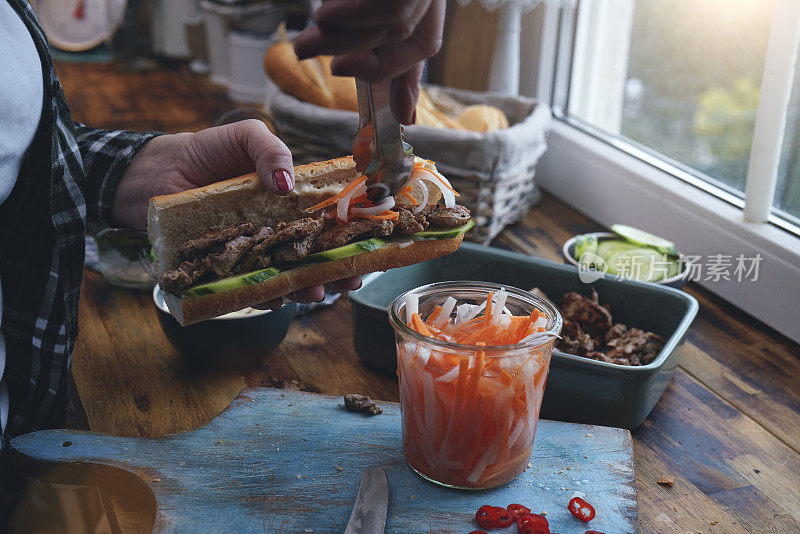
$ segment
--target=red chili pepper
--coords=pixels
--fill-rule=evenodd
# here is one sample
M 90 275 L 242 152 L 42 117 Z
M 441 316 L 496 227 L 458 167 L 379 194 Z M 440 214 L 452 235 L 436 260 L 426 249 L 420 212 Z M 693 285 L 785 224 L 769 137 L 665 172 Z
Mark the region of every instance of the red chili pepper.
M 570 500 L 567 508 L 573 516 L 585 522 L 591 521 L 595 516 L 595 510 L 591 504 L 578 497 L 574 497 Z
M 485 531 L 481 530 L 476 530 L 469 533 L 470 534 L 489 534 Z
M 499 519 L 497 514 L 496 507 L 489 505 L 483 505 L 477 510 L 475 517 L 476 521 L 480 527 L 489 529 L 497 527 L 497 523 Z
M 518 534 L 550 534 L 549 524 L 546 518 L 543 515 L 526 513 L 527 514 L 522 514 L 517 517 Z
M 530 509 L 520 504 L 511 504 L 507 506 L 507 510 L 513 514 L 516 517 L 523 514 L 530 514 Z
M 515 522 L 515 517 L 513 513 L 506 509 L 501 507 L 494 507 L 494 510 L 497 515 L 497 520 L 495 528 L 505 528 L 510 526 Z

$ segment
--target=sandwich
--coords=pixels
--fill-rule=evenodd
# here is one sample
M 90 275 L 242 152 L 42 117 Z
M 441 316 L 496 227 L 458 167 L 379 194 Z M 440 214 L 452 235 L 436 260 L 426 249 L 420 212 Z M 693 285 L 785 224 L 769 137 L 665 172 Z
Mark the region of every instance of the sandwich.
M 367 177 L 357 171 L 353 157 L 342 158 L 295 167 L 295 188 L 288 196 L 278 196 L 266 190 L 255 173 L 174 194 L 151 198 L 148 211 L 148 234 L 153 250 L 155 271 L 168 308 L 180 324 L 188 325 L 261 303 L 313 285 L 328 283 L 339 279 L 413 264 L 445 255 L 457 250 L 465 232 L 472 227 L 469 210 L 456 204 L 457 194 L 431 161 L 416 159 L 409 183 L 394 197 L 388 197 L 375 205 L 366 197 Z

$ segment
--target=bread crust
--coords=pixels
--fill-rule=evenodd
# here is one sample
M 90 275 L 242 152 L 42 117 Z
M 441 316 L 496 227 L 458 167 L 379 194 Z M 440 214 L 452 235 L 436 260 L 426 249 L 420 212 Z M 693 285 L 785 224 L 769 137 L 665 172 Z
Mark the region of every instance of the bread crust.
M 209 295 L 178 298 L 173 296 L 166 299 L 168 307 L 181 325 L 188 325 L 265 302 L 314 285 L 324 284 L 345 278 L 411 265 L 449 254 L 458 249 L 463 239 L 463 234 L 453 238 L 443 239 L 414 241 L 406 246 L 391 244 L 379 249 L 332 261 L 301 266 L 281 273 L 263 282 Z

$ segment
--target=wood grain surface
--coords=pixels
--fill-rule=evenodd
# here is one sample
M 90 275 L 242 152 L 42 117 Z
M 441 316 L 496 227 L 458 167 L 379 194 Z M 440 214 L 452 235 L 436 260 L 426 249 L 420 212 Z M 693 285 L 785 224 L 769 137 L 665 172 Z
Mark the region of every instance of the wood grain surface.
M 489 490 L 468 492 L 449 490 L 429 483 L 414 473 L 403 458 L 399 404 L 382 403 L 383 414 L 373 417 L 344 410 L 342 398 L 264 388 L 245 389 L 229 408 L 204 427 L 158 439 L 127 438 L 67 430 L 47 430 L 15 438 L 11 443 L 13 453 L 41 466 L 55 463 L 103 465 L 106 478 L 121 478 L 121 472 L 146 482 L 156 499 L 155 532 L 257 532 L 280 533 L 309 532 L 335 534 L 343 532 L 353 506 L 361 474 L 370 464 L 384 468 L 389 480 L 389 501 L 386 532 L 398 534 L 427 532 L 459 534 L 473 529 L 475 511 L 486 502 L 503 503 L 520 502 L 536 506 L 536 512 L 546 511 L 552 530 L 568 534 L 584 534 L 587 525 L 571 516 L 565 507 L 576 491 L 590 495 L 598 515 L 590 526 L 604 532 L 633 533 L 636 527 L 636 504 L 631 436 L 628 430 L 540 420 L 530 466 L 511 482 Z
M 633 431 L 640 532 L 800 532 L 800 347 L 705 290 L 690 284 L 686 290 L 700 301 L 700 312 L 688 334 L 681 364 L 665 394 L 645 423 Z M 158 330 L 149 296 L 111 288 L 97 274 L 86 271 L 81 303 L 80 334 L 73 361 L 73 374 L 91 429 L 122 435 L 156 436 L 197 426 L 223 410 L 244 384 L 256 386 L 287 378 L 299 380 L 310 390 L 337 395 L 357 391 L 386 401 L 399 399 L 394 377 L 378 375 L 361 365 L 352 347 L 349 304 L 346 299 L 295 321 L 281 347 L 240 377 L 222 374 L 202 377 L 186 376 L 176 354 Z M 76 120 L 107 127 L 177 131 L 210 125 L 224 111 L 235 107 L 217 87 L 179 67 L 147 73 L 118 72 L 114 66 L 64 64 L 57 66 Z M 546 194 L 540 203 L 518 224 L 505 230 L 494 242 L 496 246 L 559 261 L 561 244 L 573 234 L 601 229 L 598 225 Z M 123 511 L 121 519 L 128 531 L 147 530 L 136 513 Z M 665 474 L 676 479 L 672 487 L 656 483 Z M 150 409 L 137 408 L 136 398 L 147 398 Z

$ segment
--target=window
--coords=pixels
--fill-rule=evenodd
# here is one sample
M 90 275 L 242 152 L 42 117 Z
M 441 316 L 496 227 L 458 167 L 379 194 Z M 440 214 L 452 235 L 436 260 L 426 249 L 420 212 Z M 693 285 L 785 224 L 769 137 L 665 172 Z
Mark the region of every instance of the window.
M 550 100 L 556 119 L 551 128 L 547 151 L 537 168 L 537 181 L 541 188 L 607 227 L 621 221 L 669 238 L 686 254 L 718 254 L 764 258 L 758 283 L 698 281 L 701 285 L 794 340 L 800 342 L 800 325 L 792 312 L 800 299 L 800 70 L 798 48 L 800 41 L 800 0 L 567 0 L 547 3 L 539 13 L 536 47 L 522 48 L 533 60 L 523 79 L 526 94 Z
M 795 76 L 790 101 L 778 175 L 778 182 L 774 199 L 774 206 L 780 216 L 790 221 L 795 225 L 800 227 L 800 54 L 798 54 L 798 63 L 795 68 Z
M 561 32 L 571 34 L 571 53 L 566 66 L 562 57 L 556 85 L 554 109 L 572 123 L 677 176 L 685 178 L 740 208 L 744 206 L 760 92 L 775 11 L 783 0 L 580 0 L 570 15 L 562 20 Z M 791 101 L 786 114 L 786 130 L 778 169 L 771 220 L 779 220 L 783 228 L 800 234 L 800 69 L 796 69 Z M 797 58 L 797 50 L 791 50 L 792 58 Z

